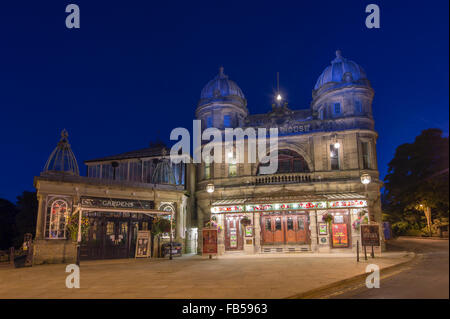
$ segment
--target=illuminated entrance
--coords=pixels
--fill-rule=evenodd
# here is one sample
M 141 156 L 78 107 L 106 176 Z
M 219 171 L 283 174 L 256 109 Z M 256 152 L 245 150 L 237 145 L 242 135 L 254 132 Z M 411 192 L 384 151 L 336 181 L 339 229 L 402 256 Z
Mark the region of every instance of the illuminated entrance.
M 263 244 L 310 244 L 309 219 L 309 215 L 306 213 L 301 213 L 286 211 L 263 215 L 261 218 L 262 238 Z

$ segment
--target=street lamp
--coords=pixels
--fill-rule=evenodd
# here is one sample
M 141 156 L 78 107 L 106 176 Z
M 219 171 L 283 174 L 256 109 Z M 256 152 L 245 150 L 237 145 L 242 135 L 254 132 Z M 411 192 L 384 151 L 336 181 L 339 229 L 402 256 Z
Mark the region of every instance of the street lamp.
M 368 174 L 364 174 L 362 175 L 361 176 L 361 182 L 364 186 L 365 188 L 365 194 L 368 206 L 368 211 L 369 209 L 369 201 L 367 189 L 368 185 L 371 181 L 371 176 Z M 370 224 L 370 211 L 368 214 L 368 221 Z
M 214 184 L 210 183 L 206 185 L 206 190 L 210 195 L 210 215 L 209 224 L 211 228 L 212 216 L 212 195 L 215 189 Z M 209 255 L 209 259 L 212 259 L 212 255 Z

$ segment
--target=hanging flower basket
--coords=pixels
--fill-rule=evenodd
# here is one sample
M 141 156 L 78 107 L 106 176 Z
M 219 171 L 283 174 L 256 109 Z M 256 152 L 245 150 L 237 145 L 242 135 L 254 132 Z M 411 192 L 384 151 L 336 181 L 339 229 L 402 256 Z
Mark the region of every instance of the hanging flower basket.
M 250 225 L 251 224 L 251 220 L 246 216 L 244 216 L 240 221 L 241 225 L 246 226 Z
M 333 216 L 329 213 L 324 213 L 326 214 L 322 215 L 322 221 L 328 224 L 331 223 L 332 219 L 333 221 Z
M 359 218 L 355 220 L 352 224 L 353 229 L 355 230 L 359 230 L 361 225 L 361 218 Z

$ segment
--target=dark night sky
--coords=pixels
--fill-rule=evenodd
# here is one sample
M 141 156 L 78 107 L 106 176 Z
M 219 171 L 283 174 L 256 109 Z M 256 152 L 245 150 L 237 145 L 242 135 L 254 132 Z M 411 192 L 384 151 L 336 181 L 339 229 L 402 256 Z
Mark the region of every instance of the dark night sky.
M 180 126 L 190 128 L 201 89 L 217 72 L 220 65 L 225 66 L 225 71 L 244 91 L 251 114 L 269 111 L 277 70 L 280 74 L 281 87 L 292 109 L 308 108 L 311 101 L 311 91 L 319 75 L 334 57 L 336 49 L 341 49 L 344 56 L 360 64 L 365 70 L 375 90 L 373 109 L 379 138 L 377 143 L 379 168 L 383 177 L 397 145 L 411 141 L 424 129 L 437 126 L 448 136 L 449 35 L 448 0 L 422 1 L 324 1 L 194 1 L 42 1 L 2 1 L 0 5 L 0 124 L 0 197 L 12 200 L 24 190 L 33 190 L 33 176 L 38 175 L 59 139 L 60 131 L 65 127 L 69 132 L 69 139 L 83 174 L 85 173 L 84 160 L 145 147 L 158 136 L 168 142 L 171 129 Z M 81 30 L 65 29 L 65 6 L 70 3 L 79 4 L 81 11 Z M 379 4 L 381 11 L 381 29 L 366 29 L 365 24 L 365 6 L 371 3 Z

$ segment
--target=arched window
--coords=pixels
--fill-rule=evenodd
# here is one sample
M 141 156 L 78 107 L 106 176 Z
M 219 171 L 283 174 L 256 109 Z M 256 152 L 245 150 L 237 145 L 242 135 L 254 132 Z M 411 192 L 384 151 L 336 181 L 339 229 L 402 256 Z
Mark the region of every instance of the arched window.
M 175 208 L 173 204 L 171 203 L 162 203 L 160 206 L 159 210 L 172 213 L 169 215 L 164 216 L 161 218 L 166 218 L 170 220 L 172 217 L 173 219 L 173 221 L 176 222 L 175 217 Z M 163 238 L 170 238 L 170 234 L 168 233 L 162 233 L 161 236 Z M 175 236 L 175 228 L 176 227 L 172 228 L 172 234 L 174 238 Z
M 307 163 L 303 157 L 299 154 L 293 151 L 289 150 L 279 150 L 278 155 L 278 169 L 276 174 L 291 173 L 297 173 L 308 172 L 310 171 Z M 260 171 L 258 167 L 258 176 Z M 266 166 L 269 164 L 264 164 L 262 165 Z
M 48 207 L 46 223 L 46 238 L 53 239 L 66 239 L 66 225 L 69 212 L 69 207 L 68 202 L 62 199 L 58 199 L 53 201 L 51 205 Z

